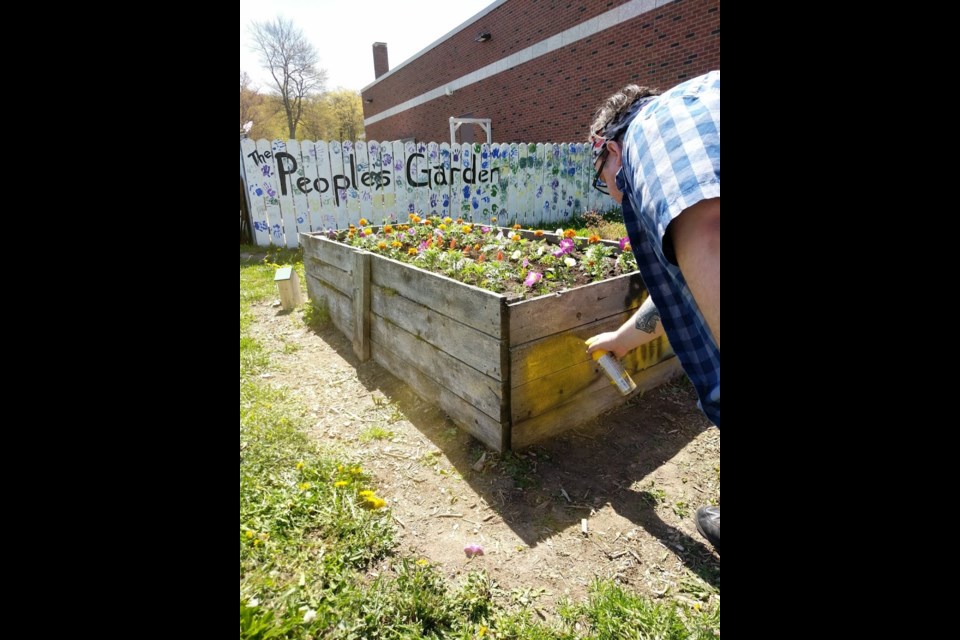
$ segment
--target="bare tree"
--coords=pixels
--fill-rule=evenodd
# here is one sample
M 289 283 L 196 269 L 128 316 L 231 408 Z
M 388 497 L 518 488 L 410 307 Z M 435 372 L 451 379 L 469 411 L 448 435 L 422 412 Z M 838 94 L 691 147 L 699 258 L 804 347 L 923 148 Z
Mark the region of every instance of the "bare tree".
M 301 30 L 295 27 L 292 21 L 279 17 L 273 21 L 251 22 L 250 32 L 254 40 L 253 50 L 259 53 L 264 68 L 271 74 L 285 111 L 290 138 L 295 140 L 297 128 L 302 118 L 304 99 L 310 94 L 323 91 L 327 77 L 326 71 L 317 67 L 319 60 L 319 56 L 312 44 L 307 41 Z

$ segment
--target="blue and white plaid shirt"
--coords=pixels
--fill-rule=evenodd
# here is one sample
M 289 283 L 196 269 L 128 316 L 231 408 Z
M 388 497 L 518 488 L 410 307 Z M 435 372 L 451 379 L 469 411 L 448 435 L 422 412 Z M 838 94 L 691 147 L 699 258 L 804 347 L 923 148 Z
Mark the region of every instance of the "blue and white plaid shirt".
M 616 178 L 617 187 L 625 196 L 622 203 L 624 220 L 639 268 L 672 347 L 697 391 L 701 409 L 711 421 L 720 427 L 720 352 L 675 260 L 671 246 L 663 247 L 663 238 L 671 221 L 700 200 L 720 197 L 720 71 L 714 71 L 676 86 L 646 105 L 629 125 L 624 137 L 622 167 Z

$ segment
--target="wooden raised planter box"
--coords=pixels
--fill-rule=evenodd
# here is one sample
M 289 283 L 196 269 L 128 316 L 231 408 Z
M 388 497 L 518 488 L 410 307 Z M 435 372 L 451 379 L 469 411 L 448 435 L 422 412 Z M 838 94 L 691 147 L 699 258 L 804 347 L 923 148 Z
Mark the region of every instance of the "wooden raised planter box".
M 440 406 L 460 427 L 499 452 L 522 447 L 576 426 L 626 401 L 585 351 L 584 339 L 619 326 L 636 310 L 646 293 L 639 273 L 629 274 L 553 294 L 512 302 L 505 296 L 478 288 L 388 258 L 329 240 L 323 234 L 301 234 L 308 291 L 313 302 L 325 301 L 333 324 L 352 340 L 355 353 L 363 361 L 371 357 L 393 375 L 408 383 L 418 395 Z M 623 362 L 641 391 L 651 388 L 680 373 L 680 365 L 663 336 L 628 355 Z

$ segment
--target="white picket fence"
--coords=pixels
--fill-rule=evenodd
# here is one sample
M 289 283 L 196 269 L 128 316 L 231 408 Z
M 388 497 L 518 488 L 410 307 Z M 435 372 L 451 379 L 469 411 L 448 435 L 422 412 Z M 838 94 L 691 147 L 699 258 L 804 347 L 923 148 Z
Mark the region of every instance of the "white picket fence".
M 617 204 L 590 186 L 595 175 L 589 145 L 582 143 L 453 144 L 385 142 L 248 140 L 241 140 L 241 160 L 245 172 L 254 242 L 258 245 L 276 244 L 297 247 L 299 232 L 341 229 L 364 218 L 374 224 L 406 221 L 410 213 L 485 222 L 496 216 L 498 225 L 554 223 L 561 225 L 573 216 L 592 210 L 607 211 Z

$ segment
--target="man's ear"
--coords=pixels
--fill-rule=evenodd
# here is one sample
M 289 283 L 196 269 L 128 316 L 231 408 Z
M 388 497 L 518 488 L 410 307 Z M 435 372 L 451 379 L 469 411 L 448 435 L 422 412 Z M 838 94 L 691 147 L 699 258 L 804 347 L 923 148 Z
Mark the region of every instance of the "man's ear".
M 616 162 L 622 164 L 622 159 L 621 155 L 622 149 L 618 142 L 614 141 L 607 141 L 606 145 L 610 156 L 615 159 Z

